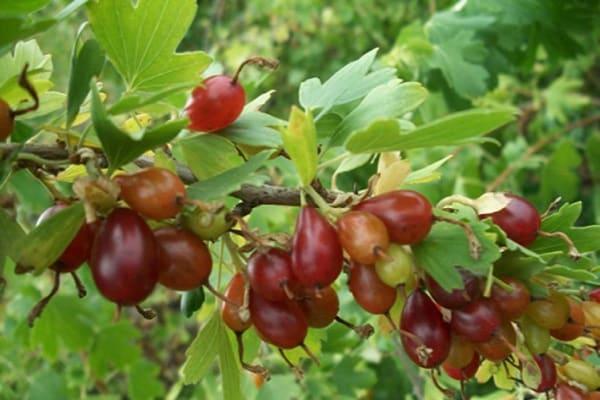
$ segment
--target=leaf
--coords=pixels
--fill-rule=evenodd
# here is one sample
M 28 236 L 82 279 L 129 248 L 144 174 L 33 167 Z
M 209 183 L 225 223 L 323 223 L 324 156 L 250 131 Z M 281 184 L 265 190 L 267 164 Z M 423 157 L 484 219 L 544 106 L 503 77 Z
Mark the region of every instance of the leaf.
M 218 313 L 214 313 L 213 315 L 203 328 L 199 331 L 196 337 L 186 351 L 186 360 L 182 367 L 183 380 L 184 384 L 194 384 L 199 382 L 206 373 L 219 353 L 221 328 L 220 327 L 220 317 Z
M 165 392 L 165 388 L 159 377 L 160 367 L 155 364 L 143 359 L 141 359 L 131 366 L 127 376 L 128 380 L 128 397 L 134 400 L 144 400 L 149 399 L 164 398 Z
M 448 292 L 454 289 L 460 289 L 464 286 L 462 279 L 455 267 L 460 267 L 470 270 L 476 274 L 483 275 L 495 261 L 499 259 L 501 254 L 493 239 L 486 234 L 487 224 L 477 220 L 473 210 L 461 207 L 463 211 L 469 218 L 464 218 L 459 214 L 442 213 L 444 216 L 465 221 L 469 223 L 482 247 L 480 259 L 475 260 L 471 257 L 468 242 L 462 227 L 445 222 L 435 222 L 427 238 L 413 247 L 413 251 L 418 265 L 422 266 L 425 270 L 429 274 Z
M 339 174 L 353 170 L 358 168 L 368 163 L 372 156 L 372 154 L 360 154 L 356 155 L 351 155 L 343 160 L 336 170 L 332 176 L 333 187 L 337 187 L 336 181 Z
M 188 291 L 184 292 L 181 296 L 180 301 L 180 310 L 186 318 L 190 318 L 193 314 L 201 308 L 205 300 L 205 295 L 204 290 L 202 286 L 201 287 Z
M 82 203 L 77 203 L 60 211 L 39 225 L 27 235 L 21 248 L 18 264 L 22 267 L 26 269 L 32 268 L 36 274 L 39 274 L 54 263 L 73 239 L 84 222 L 84 209 Z
M 493 110 L 477 109 L 466 111 L 458 112 L 418 127 L 408 133 L 402 129 L 398 121 L 386 119 L 376 121 L 366 128 L 354 133 L 347 141 L 346 148 L 354 153 L 393 151 L 428 147 L 458 145 L 469 139 L 491 132 L 514 119 L 512 109 L 499 109 Z
M 110 166 L 109 172 L 113 172 L 118 168 L 132 161 L 145 152 L 168 142 L 174 138 L 188 123 L 187 119 L 172 120 L 158 127 L 150 129 L 144 129 L 134 135 L 130 135 L 117 128 L 108 117 L 107 113 L 101 100 L 95 83 L 92 81 L 92 119 L 96 133 L 100 141 L 108 159 Z
M 231 336 L 234 335 L 227 329 L 226 329 L 221 319 L 219 319 L 219 354 L 220 371 L 222 379 L 223 391 L 223 398 L 229 400 L 241 400 L 245 398 L 242 394 L 241 390 L 240 373 L 240 368 L 238 364 L 238 360 L 235 355 Z
M 79 110 L 90 90 L 90 82 L 93 77 L 99 75 L 102 70 L 105 61 L 105 57 L 103 52 L 96 40 L 90 39 L 85 42 L 79 51 L 76 44 L 73 50 L 67 100 L 67 111 L 66 124 L 68 129 L 71 126 L 77 115 Z
M 133 364 L 139 360 L 141 356 L 141 352 L 140 347 L 134 342 L 139 338 L 140 334 L 138 330 L 128 321 L 120 321 L 115 324 L 102 328 L 97 334 L 89 354 L 89 363 L 92 370 L 95 374 L 101 377 L 116 369 L 120 369 Z
M 29 400 L 61 400 L 69 398 L 69 392 L 67 387 L 66 376 L 49 369 L 44 369 L 27 376 L 32 381 L 26 398 Z
M 414 184 L 430 182 L 438 179 L 442 175 L 436 171 L 454 156 L 450 155 L 416 171 L 412 171 L 405 180 L 405 184 Z
M 399 189 L 399 188 L 405 180 L 409 174 L 411 166 L 409 162 L 405 160 L 397 160 L 380 172 L 380 176 L 375 185 L 374 194 L 376 195 Z
M 240 156 L 234 144 L 219 135 L 209 133 L 196 135 L 182 140 L 177 143 L 185 159 L 185 164 L 188 165 L 198 180 L 205 180 L 220 174 L 230 169 L 243 164 L 243 160 Z
M 3 15 L 16 14 L 22 14 L 26 15 L 33 12 L 43 8 L 49 4 L 52 0 L 21 0 L 17 1 L 11 0 L 0 0 L 0 10 Z
M 112 115 L 124 114 L 146 106 L 164 101 L 172 95 L 188 88 L 189 88 L 189 84 L 184 83 L 170 86 L 162 90 L 153 92 L 149 94 L 145 93 L 128 93 L 121 97 L 116 103 L 109 107 L 108 112 Z
M 559 143 L 543 168 L 541 175 L 541 184 L 540 193 L 543 200 L 549 202 L 558 197 L 562 197 L 565 201 L 573 201 L 579 197 L 580 183 L 581 179 L 579 169 L 581 165 L 582 159 L 573 142 L 568 138 Z
M 546 268 L 544 271 L 544 273 L 566 277 L 575 280 L 584 282 L 587 281 L 593 281 L 597 280 L 597 275 L 590 271 L 570 268 L 565 266 L 556 265 Z
M 295 166 L 301 182 L 304 186 L 309 185 L 316 176 L 318 160 L 316 137 L 316 130 L 312 116 L 309 110 L 305 113 L 298 108 L 294 106 L 291 111 L 289 122 L 287 128 L 281 130 L 284 148 L 290 157 Z
M 175 173 L 177 172 L 177 166 L 175 160 L 165 153 L 164 149 L 156 149 L 154 156 L 154 166 L 156 167 L 165 169 Z
M 0 209 L 0 225 L 2 233 L 0 236 L 0 259 L 7 257 L 11 258 L 13 261 L 17 259 L 20 253 L 20 248 L 26 235 L 23 230 L 17 222 L 12 220 L 5 212 L 4 210 Z
M 343 145 L 352 132 L 363 129 L 369 126 L 373 120 L 380 118 L 398 118 L 415 109 L 422 104 L 427 96 L 427 91 L 421 84 L 414 82 L 400 83 L 400 80 L 394 80 L 385 84 L 378 86 L 369 92 L 356 108 L 349 113 L 342 121 L 334 133 L 329 144 L 331 146 L 336 146 Z
M 268 114 L 257 111 L 244 111 L 239 118 L 226 128 L 222 130 L 218 131 L 218 135 L 226 138 L 235 143 L 245 145 L 257 147 L 279 148 L 282 144 L 280 133 L 272 127 L 284 126 L 286 122 Z
M 201 73 L 212 61 L 205 52 L 173 53 L 190 26 L 195 15 L 197 6 L 195 0 L 139 0 L 135 7 L 131 1 L 113 0 L 103 0 L 89 3 L 88 7 L 90 23 L 97 39 L 106 51 L 109 58 L 124 79 L 129 91 L 155 92 L 160 91 L 175 85 L 186 84 L 189 88 L 201 82 Z

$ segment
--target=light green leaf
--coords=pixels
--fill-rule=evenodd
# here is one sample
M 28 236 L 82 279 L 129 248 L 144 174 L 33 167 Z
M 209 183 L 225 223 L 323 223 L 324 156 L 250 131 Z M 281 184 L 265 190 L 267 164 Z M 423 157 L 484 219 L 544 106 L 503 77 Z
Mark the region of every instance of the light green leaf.
M 20 249 L 23 243 L 23 239 L 26 237 L 25 233 L 18 223 L 10 218 L 4 211 L 0 209 L 0 229 L 2 233 L 0 236 L 0 259 L 7 256 L 13 260 L 17 260 L 20 253 Z
M 213 315 L 203 328 L 199 331 L 196 337 L 186 351 L 186 360 L 182 367 L 183 380 L 184 384 L 193 384 L 199 382 L 206 373 L 219 353 L 221 328 L 220 317 L 218 313 L 214 313 Z
M 140 359 L 141 355 L 140 345 L 135 344 L 140 335 L 139 331 L 129 321 L 120 321 L 115 324 L 102 328 L 96 335 L 89 354 L 89 361 L 92 371 L 99 376 L 102 377 L 116 369 L 120 369 L 129 365 L 132 365 Z
M 0 0 L 0 12 L 2 15 L 17 14 L 22 14 L 26 15 L 33 12 L 43 8 L 49 4 L 52 0 L 21 0 L 17 1 L 11 0 Z
M 94 82 L 92 82 L 92 119 L 96 133 L 108 158 L 111 172 L 122 166 L 132 161 L 145 152 L 168 142 L 174 138 L 181 130 L 187 126 L 187 119 L 181 119 L 170 121 L 158 127 L 149 129 L 144 129 L 134 135 L 129 135 L 121 130 L 109 119 L 103 104 L 99 96 L 98 90 Z
M 206 180 L 192 184 L 187 189 L 187 195 L 191 198 L 205 201 L 220 200 L 226 196 L 240 189 L 243 184 L 249 184 L 260 185 L 270 179 L 265 175 L 255 173 L 270 158 L 272 151 L 264 151 L 252 157 L 244 164 Z
M 49 80 L 53 69 L 52 56 L 44 54 L 35 40 L 17 43 L 13 52 L 0 57 L 0 97 L 13 106 L 18 105 L 21 101 L 30 99 L 29 95 L 17 84 L 23 67 L 26 63 L 29 64 L 28 74 L 28 78 L 40 95 L 44 93 L 53 85 Z
M 233 340 L 231 337 L 233 335 L 224 325 L 221 319 L 219 319 L 219 343 L 218 347 L 219 353 L 220 371 L 222 379 L 223 391 L 223 398 L 229 400 L 240 400 L 244 399 L 241 390 L 240 373 L 240 369 L 237 358 L 235 354 Z
M 116 103 L 109 107 L 108 111 L 110 115 L 115 115 L 127 113 L 149 105 L 162 102 L 169 98 L 172 95 L 188 88 L 190 84 L 184 83 L 170 86 L 162 90 L 150 93 L 129 93 L 120 98 Z
M 174 173 L 178 172 L 177 171 L 177 166 L 175 161 L 161 149 L 155 150 L 154 162 L 154 166 L 161 168 L 166 169 Z
M 143 359 L 141 359 L 131 366 L 128 375 L 128 397 L 134 400 L 142 400 L 164 398 L 165 388 L 159 377 L 160 367 L 150 362 Z
M 36 274 L 39 274 L 54 263 L 73 239 L 84 222 L 84 209 L 82 203 L 77 203 L 60 211 L 38 226 L 27 235 L 21 248 L 19 258 L 18 264 L 25 269 L 33 269 Z
M 151 92 L 163 90 L 174 85 L 187 84 L 190 88 L 201 82 L 201 73 L 211 62 L 210 57 L 203 52 L 184 53 L 174 54 L 175 50 L 188 29 L 196 13 L 196 2 L 192 0 L 139 0 L 135 8 L 131 1 L 113 0 L 103 0 L 89 3 L 88 9 L 90 23 L 97 39 L 106 51 L 109 58 L 124 79 L 129 91 L 142 91 Z
M 512 109 L 489 110 L 483 109 L 474 109 L 467 111 L 455 113 L 416 128 L 408 133 L 402 129 L 398 121 L 394 120 L 382 120 L 373 122 L 369 127 L 353 134 L 346 144 L 346 148 L 354 153 L 393 151 L 427 147 L 457 145 L 463 143 L 467 140 L 490 132 L 515 119 Z
M 209 133 L 196 135 L 190 137 L 182 140 L 177 143 L 185 159 L 186 165 L 188 165 L 198 180 L 204 180 L 213 177 L 239 165 L 243 164 L 243 160 L 240 156 L 234 144 L 228 140 L 219 135 Z
M 405 180 L 404 183 L 405 185 L 412 184 L 424 183 L 433 181 L 438 179 L 441 175 L 437 170 L 453 157 L 449 155 L 425 167 L 415 171 L 412 171 Z
M 400 83 L 400 80 L 394 80 L 385 84 L 378 86 L 369 92 L 359 105 L 346 116 L 336 130 L 332 137 L 329 146 L 336 146 L 343 145 L 347 139 L 353 132 L 367 128 L 374 120 L 384 118 L 398 118 L 415 109 L 422 104 L 427 96 L 427 91 L 421 84 L 414 82 Z
M 281 147 L 282 143 L 281 137 L 278 131 L 272 127 L 284 126 L 286 122 L 268 114 L 257 111 L 244 111 L 239 118 L 226 128 L 222 130 L 218 131 L 218 135 L 225 137 L 235 143 L 249 146 L 275 148 Z
M 283 139 L 284 148 L 290 157 L 295 166 L 301 182 L 304 186 L 309 185 L 316 175 L 318 159 L 316 137 L 316 130 L 312 116 L 309 110 L 305 113 L 298 108 L 294 106 L 291 111 L 288 127 L 280 131 Z

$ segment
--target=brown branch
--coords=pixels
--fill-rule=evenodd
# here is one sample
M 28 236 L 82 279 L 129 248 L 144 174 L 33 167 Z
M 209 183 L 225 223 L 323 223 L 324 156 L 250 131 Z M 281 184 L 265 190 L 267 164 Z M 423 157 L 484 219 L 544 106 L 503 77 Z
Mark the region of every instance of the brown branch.
M 574 129 L 586 126 L 594 123 L 600 120 L 600 115 L 594 115 L 589 117 L 576 121 L 568 125 L 564 128 L 550 135 L 541 138 L 528 149 L 518 162 L 514 162 L 507 166 L 497 177 L 492 183 L 487 186 L 486 191 L 488 192 L 492 192 L 496 190 L 517 170 L 519 165 L 531 158 L 534 154 L 540 151 L 545 147 L 570 131 Z

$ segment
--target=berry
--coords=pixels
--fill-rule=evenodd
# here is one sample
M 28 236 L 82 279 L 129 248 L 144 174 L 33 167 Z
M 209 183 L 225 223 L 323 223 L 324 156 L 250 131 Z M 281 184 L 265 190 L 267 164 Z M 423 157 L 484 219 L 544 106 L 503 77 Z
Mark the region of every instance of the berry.
M 271 248 L 264 251 L 261 249 L 257 250 L 248 261 L 248 275 L 250 284 L 253 290 L 265 299 L 273 301 L 282 301 L 290 299 L 291 289 L 294 285 L 294 279 L 291 267 L 291 260 L 290 256 L 286 251 L 276 248 Z
M 586 327 L 590 327 L 590 331 L 595 338 L 600 338 L 600 329 L 598 328 L 600 325 L 600 304 L 595 302 L 589 301 L 585 301 L 581 303 L 585 318 L 585 323 Z
M 90 225 L 83 223 L 79 230 L 60 256 L 57 262 L 51 268 L 57 271 L 63 273 L 73 272 L 89 259 L 94 239 L 94 231 Z M 57 204 L 45 210 L 37 220 L 36 225 L 40 224 L 67 207 L 65 204 Z
M 396 289 L 383 283 L 377 274 L 373 267 L 356 263 L 352 263 L 349 281 L 349 287 L 352 294 L 357 303 L 365 310 L 373 314 L 383 314 L 389 311 L 396 301 L 397 293 Z
M 472 360 L 475 354 L 475 349 L 472 343 L 471 343 L 463 337 L 456 335 L 452 335 L 451 347 L 447 358 L 445 362 L 452 366 L 456 368 L 463 368 L 467 366 Z
M 240 308 L 244 303 L 244 299 L 246 283 L 242 273 L 238 273 L 233 276 L 224 294 L 224 295 L 230 302 L 222 302 L 221 307 L 221 318 L 228 327 L 235 332 L 240 333 L 248 329 L 252 324 L 250 318 L 244 321 L 240 315 Z
M 582 336 L 584 332 L 585 322 L 585 316 L 581 304 L 573 299 L 566 297 L 570 308 L 568 321 L 564 326 L 556 330 L 551 330 L 551 335 L 559 340 L 570 341 Z
M 151 167 L 129 175 L 118 175 L 113 179 L 120 187 L 121 192 L 120 196 L 130 207 L 145 217 L 158 220 L 175 217 L 181 209 L 181 201 L 185 196 L 185 186 L 179 177 L 170 171 L 162 168 Z
M 550 390 L 556 386 L 557 378 L 556 366 L 552 358 L 545 354 L 539 355 L 534 355 L 534 360 L 538 366 L 541 372 L 541 382 L 535 390 L 538 392 L 545 392 Z
M 500 326 L 501 322 L 500 316 L 493 302 L 488 299 L 480 299 L 469 303 L 462 308 L 453 310 L 452 314 L 451 325 L 453 332 L 457 334 L 462 335 L 467 339 L 473 342 L 479 343 L 488 341 Z
M 584 393 L 579 389 L 569 385 L 565 382 L 558 384 L 555 397 L 556 400 L 585 400 L 586 397 Z
M 448 357 L 451 343 L 450 330 L 441 313 L 428 295 L 420 289 L 416 289 L 408 297 L 401 316 L 400 325 L 402 333 L 401 341 L 406 352 L 413 362 L 424 368 L 433 368 L 440 365 Z
M 480 357 L 478 353 L 474 353 L 472 358 L 466 366 L 461 368 L 453 366 L 452 364 L 446 361 L 442 366 L 446 374 L 450 377 L 456 380 L 467 380 L 473 377 L 476 373 L 479 367 L 480 363 Z
M 370 265 L 375 263 L 378 258 L 378 254 L 387 250 L 389 245 L 389 239 L 387 229 L 383 222 L 371 213 L 360 211 L 350 211 L 338 219 L 337 223 L 337 227 L 340 243 L 351 259 L 359 263 Z
M 564 326 L 569 317 L 569 304 L 566 297 L 556 292 L 552 292 L 547 299 L 532 301 L 527 308 L 526 313 L 528 317 L 541 327 L 548 329 L 558 329 Z
M 442 306 L 449 309 L 455 309 L 460 308 L 466 305 L 470 302 L 479 298 L 481 294 L 480 283 L 479 278 L 465 270 L 460 270 L 464 285 L 464 289 L 455 289 L 450 292 L 445 291 L 431 276 L 427 275 L 426 278 L 426 285 L 431 295 L 436 302 Z
M 343 252 L 335 229 L 313 207 L 303 207 L 298 216 L 295 235 L 293 239 L 292 262 L 292 270 L 299 283 L 310 288 L 318 287 L 323 288 L 334 282 L 341 272 L 343 261 Z
M 588 295 L 590 300 L 595 302 L 600 303 L 600 287 L 598 287 L 593 289 L 588 293 Z
M 428 200 L 419 193 L 409 190 L 397 190 L 380 195 L 366 200 L 354 207 L 354 210 L 369 212 L 377 217 L 386 225 L 391 241 L 401 244 L 415 244 L 423 240 L 430 231 L 433 221 L 432 207 Z
M 307 320 L 309 326 L 315 328 L 324 328 L 334 321 L 339 311 L 339 300 L 336 291 L 330 286 L 320 290 L 318 294 L 313 290 L 307 290 L 307 292 L 299 302 L 299 304 Z
M 228 126 L 236 120 L 242 112 L 245 104 L 245 92 L 242 86 L 230 77 L 225 75 L 216 75 L 206 79 L 203 86 L 195 87 L 185 109 L 190 121 L 189 129 L 194 131 L 211 132 L 219 130 Z
M 159 268 L 159 256 L 156 242 L 151 230 L 143 219 L 135 212 L 129 209 L 121 208 L 115 208 L 106 219 L 100 229 L 94 241 L 90 264 L 94 281 L 101 294 L 108 299 L 120 305 L 135 305 L 147 298 L 152 292 L 158 280 Z
M 0 141 L 3 141 L 8 138 L 11 134 L 14 128 L 14 117 L 11 110 L 9 105 L 4 100 L 0 99 Z
M 173 290 L 186 291 L 191 290 L 200 286 L 207 280 L 212 269 L 212 259 L 209 251 L 205 244 L 198 237 L 187 231 L 179 228 L 171 227 L 157 229 L 154 233 L 159 249 L 159 258 L 160 262 L 159 281 L 162 285 Z
M 406 283 L 412 275 L 414 267 L 414 264 L 410 253 L 404 249 L 401 245 L 391 244 L 388 249 L 387 256 L 376 261 L 375 268 L 377 273 L 381 280 L 386 284 L 393 287 Z
M 541 219 L 540 215 L 534 206 L 529 201 L 522 197 L 511 194 L 505 194 L 509 201 L 504 209 L 488 214 L 481 214 L 480 218 L 484 218 L 491 217 L 492 221 L 502 229 L 506 234 L 508 238 L 524 246 L 529 246 L 536 238 L 541 225 Z
M 600 386 L 600 375 L 594 366 L 582 360 L 573 359 L 561 367 L 561 372 L 570 380 L 578 382 L 588 388 L 588 390 L 597 390 Z
M 492 290 L 491 298 L 502 315 L 504 319 L 515 320 L 519 318 L 526 310 L 530 302 L 530 292 L 524 284 L 516 279 L 509 277 L 501 279 L 512 288 L 511 292 L 498 285 L 493 285 Z
M 215 241 L 232 227 L 234 221 L 229 219 L 228 215 L 228 211 L 225 207 L 216 213 L 208 212 L 195 208 L 192 210 L 186 210 L 181 213 L 181 222 L 184 227 L 195 234 L 203 240 L 208 240 Z
M 307 334 L 308 326 L 306 319 L 302 310 L 298 304 L 292 301 L 276 302 L 269 301 L 251 290 L 249 303 L 251 319 L 260 337 L 265 341 L 280 348 L 287 349 L 293 348 L 302 344 Z
M 520 321 L 519 325 L 525 339 L 525 343 L 528 349 L 534 354 L 541 354 L 547 351 L 551 342 L 551 338 L 549 330 L 541 327 L 529 318 L 524 316 Z
M 503 321 L 499 329 L 487 342 L 477 343 L 476 347 L 479 354 L 490 361 L 499 362 L 503 361 L 511 354 L 516 342 L 516 332 L 511 322 L 507 321 Z M 509 346 L 506 342 L 510 343 L 513 347 Z

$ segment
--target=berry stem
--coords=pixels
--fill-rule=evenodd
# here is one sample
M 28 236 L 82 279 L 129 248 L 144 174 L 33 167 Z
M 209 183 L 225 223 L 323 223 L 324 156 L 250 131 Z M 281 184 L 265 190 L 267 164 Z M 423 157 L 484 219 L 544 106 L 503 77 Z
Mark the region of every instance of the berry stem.
M 446 398 L 451 399 L 455 398 L 455 392 L 452 390 L 448 388 L 443 387 L 438 381 L 436 375 L 435 370 L 431 370 L 430 373 L 432 381 L 434 385 Z
M 233 302 L 226 297 L 215 289 L 209 282 L 205 282 L 203 285 L 216 297 L 220 300 L 229 304 L 239 309 L 240 307 L 239 305 Z
M 269 371 L 265 368 L 261 366 L 257 365 L 252 365 L 244 362 L 244 347 L 242 337 L 242 332 L 235 332 L 236 339 L 238 348 L 238 357 L 242 368 L 250 372 L 261 375 L 267 380 L 269 377 Z
M 320 366 L 320 362 L 319 360 L 306 345 L 304 342 L 300 345 L 304 352 L 314 361 L 317 366 Z
M 504 290 L 510 293 L 511 293 L 515 290 L 514 289 L 513 287 L 502 280 L 494 276 L 493 277 L 493 284 L 495 284 L 499 286 Z
M 472 208 L 476 213 L 478 212 L 477 203 L 473 200 L 465 196 L 461 195 L 452 195 L 447 197 L 446 197 L 439 201 L 436 206 L 437 208 L 444 209 L 450 208 L 451 204 L 456 203 L 465 205 Z
M 136 310 L 144 319 L 149 320 L 155 319 L 157 315 L 155 311 L 151 309 L 145 309 L 138 305 L 134 305 Z
M 462 228 L 467 238 L 469 244 L 470 254 L 474 260 L 478 260 L 481 256 L 482 246 L 474 232 L 471 226 L 466 222 L 448 217 L 438 215 L 434 217 L 436 221 L 450 223 L 458 226 Z
M 554 232 L 546 232 L 541 230 L 537 233 L 543 237 L 553 238 L 557 238 L 563 241 L 567 245 L 568 249 L 568 254 L 573 260 L 577 260 L 581 258 L 581 254 L 578 250 L 571 238 L 563 232 L 558 231 Z
M 87 293 L 86 289 L 83 283 L 78 276 L 76 272 L 74 272 L 74 271 L 70 273 L 71 275 L 78 292 L 78 297 L 81 298 L 85 297 Z
M 370 324 L 360 325 L 357 326 L 346 320 L 345 320 L 338 316 L 336 316 L 335 321 L 347 327 L 357 333 L 360 337 L 364 339 L 368 339 L 374 332 L 373 328 Z
M 342 209 L 336 209 L 328 204 L 318 192 L 310 185 L 307 185 L 302 188 L 312 199 L 317 206 L 323 213 L 325 215 L 332 221 L 336 220 L 339 216 L 346 211 Z
M 54 295 L 58 292 L 60 285 L 60 273 L 56 270 L 54 277 L 52 289 L 48 295 L 40 300 L 33 308 L 30 312 L 28 318 L 28 323 L 30 327 L 33 327 L 34 321 L 40 316 L 47 305 Z
M 268 68 L 274 71 L 278 66 L 280 61 L 259 56 L 254 56 L 247 59 L 240 64 L 234 75 L 232 79 L 232 84 L 236 84 L 238 82 L 239 76 L 242 71 L 246 65 L 256 65 L 262 68 Z
M 304 376 L 302 369 L 299 367 L 294 365 L 288 358 L 285 354 L 282 348 L 278 348 L 278 350 L 281 356 L 285 362 L 293 372 L 296 377 L 297 380 L 300 381 L 303 379 L 303 374 Z
M 11 110 L 11 115 L 14 117 L 26 114 L 33 111 L 37 110 L 39 107 L 39 98 L 36 90 L 33 86 L 29 81 L 27 75 L 29 64 L 26 63 L 22 69 L 18 83 L 20 87 L 24 89 L 30 96 L 33 100 L 34 104 L 26 108 L 19 110 Z
M 233 241 L 229 233 L 225 233 L 222 237 L 226 247 L 230 255 L 232 261 L 237 271 L 241 273 L 245 276 L 247 276 L 246 267 L 245 269 L 245 264 L 241 258 L 238 247 Z
M 558 197 L 550 203 L 546 210 L 540 217 L 542 220 L 549 216 L 551 214 L 555 212 L 556 212 L 559 207 L 561 200 L 562 202 L 562 197 Z
M 494 272 L 494 265 L 490 264 L 488 271 L 488 272 L 484 289 L 483 296 L 487 298 L 491 297 L 491 294 L 492 288 L 495 278 L 493 274 Z

